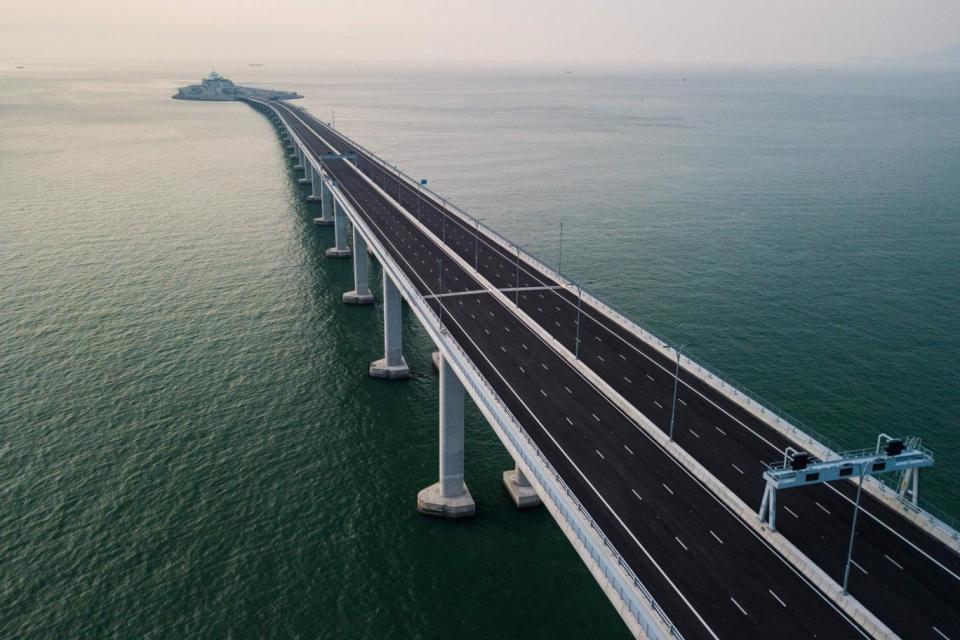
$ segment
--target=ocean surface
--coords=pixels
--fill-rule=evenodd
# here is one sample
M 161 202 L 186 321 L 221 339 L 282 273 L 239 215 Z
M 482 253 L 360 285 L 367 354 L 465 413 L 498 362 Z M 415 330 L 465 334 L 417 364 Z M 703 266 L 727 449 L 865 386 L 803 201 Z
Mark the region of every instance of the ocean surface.
M 430 366 L 430 341 L 411 315 L 405 319 L 404 345 L 414 376 L 407 382 L 370 380 L 366 364 L 382 355 L 382 313 L 339 303 L 351 284 L 350 263 L 322 258 L 333 231 L 316 227 L 269 121 L 241 103 L 174 102 L 169 95 L 209 72 L 205 62 L 164 65 L 38 65 L 0 70 L 0 638 L 625 638 L 626 629 L 545 510 L 517 513 L 501 487 L 500 475 L 512 462 L 474 408 L 468 410 L 466 465 L 479 515 L 466 523 L 419 517 L 415 493 L 437 479 L 437 379 Z M 420 70 L 240 64 L 216 69 L 239 83 L 297 89 L 302 104 L 500 231 L 556 265 L 563 223 L 562 270 L 608 302 L 843 447 L 869 447 L 880 432 L 922 437 L 941 462 L 923 478 L 927 501 L 960 516 L 960 74 L 944 72 L 741 70 L 556 71 Z

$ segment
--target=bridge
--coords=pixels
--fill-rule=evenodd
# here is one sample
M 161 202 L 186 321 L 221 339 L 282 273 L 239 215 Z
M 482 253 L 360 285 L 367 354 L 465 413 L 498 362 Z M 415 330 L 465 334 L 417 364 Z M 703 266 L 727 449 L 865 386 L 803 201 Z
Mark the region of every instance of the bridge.
M 342 296 L 345 303 L 370 304 L 369 255 L 378 261 L 383 276 L 384 357 L 368 365 L 370 376 L 401 379 L 409 374 L 401 343 L 401 305 L 404 300 L 436 344 L 440 384 L 438 480 L 416 497 L 420 512 L 449 517 L 473 515 L 474 504 L 465 480 L 463 422 L 466 395 L 472 399 L 516 463 L 503 480 L 518 507 L 543 503 L 634 635 L 658 638 L 842 638 L 887 637 L 960 639 L 960 538 L 956 530 L 916 505 L 917 484 L 906 497 L 861 470 L 859 483 L 843 477 L 790 489 L 769 504 L 767 481 L 784 468 L 770 465 L 797 450 L 822 465 L 843 456 L 664 341 L 651 334 L 568 279 L 304 109 L 273 100 L 244 100 L 272 120 L 321 213 L 314 222 L 334 227 L 334 243 L 326 256 L 353 260 L 354 288 Z M 862 470 L 880 458 L 860 456 Z

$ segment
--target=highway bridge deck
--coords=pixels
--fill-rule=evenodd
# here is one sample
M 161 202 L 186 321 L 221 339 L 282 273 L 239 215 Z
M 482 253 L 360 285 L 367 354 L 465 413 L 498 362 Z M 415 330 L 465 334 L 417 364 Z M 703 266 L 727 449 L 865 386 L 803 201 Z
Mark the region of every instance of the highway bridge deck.
M 610 396 L 619 395 L 660 429 L 668 429 L 673 392 L 675 360 L 595 305 L 578 299 L 577 291 L 472 228 L 465 220 L 393 173 L 360 147 L 301 110 L 278 103 L 258 103 L 260 109 L 276 109 L 314 155 L 354 152 L 356 168 L 347 160 L 326 158 L 320 161 L 408 277 L 442 317 L 446 327 L 591 514 L 685 637 L 863 637 L 864 631 L 675 458 Z M 876 498 L 864 496 L 849 591 L 899 636 L 960 638 L 960 557 Z M 763 489 L 763 463 L 777 459 L 791 442 L 780 431 L 711 386 L 694 371 L 681 368 L 674 440 L 747 505 L 758 507 Z M 855 486 L 842 482 L 786 492 L 780 498 L 779 532 L 836 580 L 842 579 Z M 579 334 L 578 356 L 603 382 L 599 386 L 570 363 Z M 567 348 L 567 353 L 531 329 L 518 310 Z

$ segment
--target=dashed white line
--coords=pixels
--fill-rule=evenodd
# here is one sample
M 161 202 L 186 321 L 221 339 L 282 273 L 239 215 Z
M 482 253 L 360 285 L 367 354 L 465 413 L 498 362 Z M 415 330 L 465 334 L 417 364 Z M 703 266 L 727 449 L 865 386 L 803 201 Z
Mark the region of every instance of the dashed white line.
M 542 363 L 542 365 L 543 369 L 548 370 L 549 370 L 548 367 L 545 363 Z
M 602 453 L 599 452 L 599 450 L 595 450 L 598 456 L 605 460 L 605 458 Z
M 566 417 L 566 420 L 572 427 L 574 423 L 572 421 L 569 417 Z
M 672 495 L 674 495 L 674 493 L 671 488 L 664 483 L 661 483 L 664 488 Z
M 739 468 L 736 464 L 731 463 L 731 466 L 742 475 L 744 474 L 743 470 Z
M 522 373 L 525 373 L 525 370 L 522 365 L 518 365 L 519 368 Z
M 678 398 L 678 401 L 685 406 L 687 406 L 687 403 L 683 400 Z
M 899 569 L 903 570 L 903 566 L 894 560 L 888 555 L 884 554 L 884 557 Z
M 542 389 L 540 389 L 540 391 L 544 397 L 547 397 L 547 393 Z
M 866 575 L 868 575 L 868 573 L 866 569 L 865 569 L 855 561 L 851 559 L 851 564 L 852 564 L 856 567 L 862 572 Z
M 711 530 L 709 530 L 710 534 L 721 544 L 724 544 L 722 539 L 714 532 Z
M 677 537 L 675 535 L 675 539 L 686 552 L 688 549 L 684 543 Z
M 785 602 L 779 597 L 772 590 L 768 589 L 768 591 L 773 597 L 775 599 L 784 607 L 786 607 L 787 606 Z
M 950 638 L 936 627 L 932 625 L 932 629 L 939 635 L 943 638 L 947 640 L 950 640 Z
M 637 497 L 637 499 L 642 501 L 643 499 L 637 492 L 635 489 L 631 489 L 632 493 Z
M 600 418 L 594 413 L 591 413 L 591 414 L 597 422 L 600 422 Z
M 724 430 L 719 427 L 715 426 L 714 428 L 723 435 L 726 436 L 727 434 Z
M 648 374 L 646 374 L 646 377 L 652 381 L 655 381 L 653 377 Z
M 700 439 L 700 437 L 696 432 L 691 429 L 689 431 L 692 435 L 698 439 Z
M 632 382 L 628 377 L 624 376 L 623 375 L 623 379 L 629 384 L 632 384 Z
M 785 505 L 783 505 L 783 508 L 795 518 L 799 520 L 799 516 L 793 511 L 788 507 Z
M 741 612 L 744 616 L 748 616 L 749 615 L 745 609 L 731 596 L 730 599 L 733 603 Z
M 660 403 L 655 400 L 654 403 L 656 405 L 660 408 L 662 409 L 663 407 Z
M 627 445 L 623 445 L 626 450 L 632 455 L 634 455 L 634 453 Z
M 831 512 L 817 501 L 815 501 L 816 506 L 817 506 L 822 510 L 829 515 Z

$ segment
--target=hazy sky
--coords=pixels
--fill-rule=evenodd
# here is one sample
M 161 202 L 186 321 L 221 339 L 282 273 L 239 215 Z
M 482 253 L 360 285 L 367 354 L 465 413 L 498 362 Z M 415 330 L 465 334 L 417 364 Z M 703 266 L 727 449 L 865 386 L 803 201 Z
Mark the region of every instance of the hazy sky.
M 442 62 L 629 64 L 688 62 L 773 64 L 833 62 L 859 56 L 897 57 L 943 47 L 960 41 L 960 0 L 533 0 L 277 0 L 269 3 L 244 0 L 57 0 L 0 0 L 0 59 L 13 60 L 111 58 L 136 59 L 247 60 L 292 60 Z

